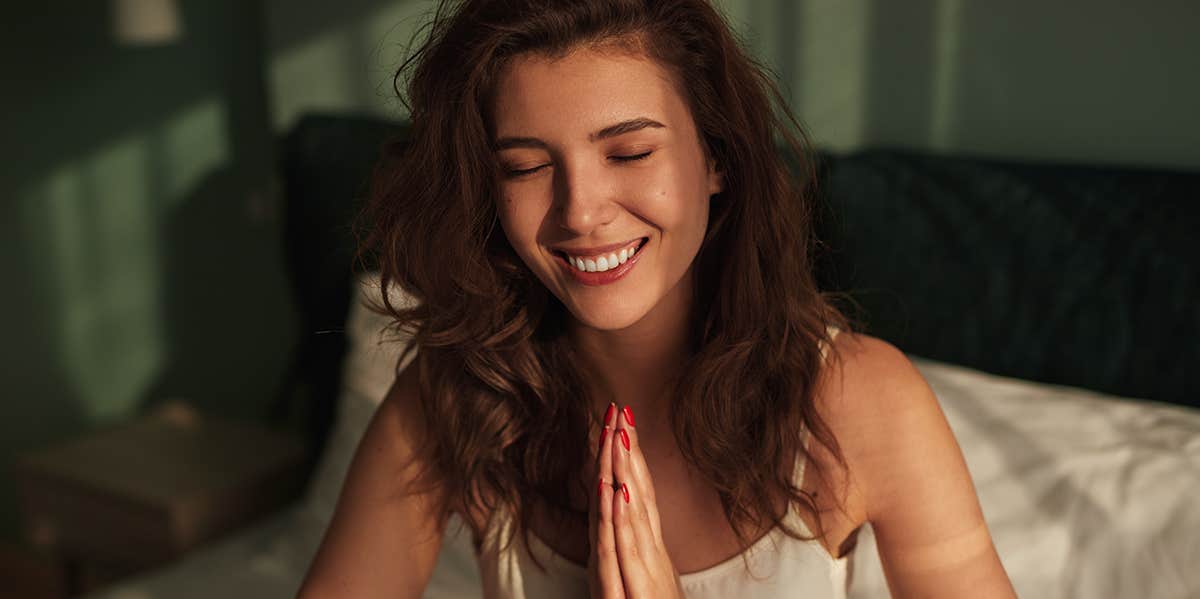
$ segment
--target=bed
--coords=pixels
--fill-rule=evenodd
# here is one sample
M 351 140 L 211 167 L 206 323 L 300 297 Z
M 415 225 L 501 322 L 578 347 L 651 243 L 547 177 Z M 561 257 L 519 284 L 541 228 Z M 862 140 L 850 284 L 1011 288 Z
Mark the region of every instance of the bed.
M 1199 262 L 1192 242 L 1200 222 L 1200 174 L 1110 165 L 1033 164 L 965 156 L 942 156 L 900 149 L 875 149 L 849 155 L 820 154 L 818 227 L 823 244 L 817 273 L 825 288 L 849 291 L 867 331 L 904 349 L 931 385 L 962 448 L 1000 557 L 1021 598 L 1055 598 L 1200 597 L 1200 389 L 1194 369 L 1200 362 Z M 313 469 L 306 494 L 290 507 L 165 567 L 90 596 L 96 599 L 293 598 L 331 515 L 356 442 L 390 383 L 399 344 L 379 342 L 383 320 L 360 305 L 363 297 L 380 292 L 370 264 L 352 266 L 350 222 L 382 143 L 390 138 L 403 145 L 404 127 L 364 116 L 308 115 L 279 143 L 287 206 L 288 266 L 306 334 L 294 357 L 279 414 L 305 403 Z M 426 598 L 480 597 L 467 529 L 452 520 Z M 850 598 L 888 597 L 869 525 L 852 559 Z

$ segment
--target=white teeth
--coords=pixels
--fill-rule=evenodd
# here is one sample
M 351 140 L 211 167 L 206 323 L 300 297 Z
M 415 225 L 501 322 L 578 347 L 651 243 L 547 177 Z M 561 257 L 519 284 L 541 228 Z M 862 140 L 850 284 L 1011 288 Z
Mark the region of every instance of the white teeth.
M 566 261 L 581 271 L 592 272 L 602 272 L 615 268 L 619 265 L 624 263 L 634 256 L 637 250 L 636 244 L 628 248 L 592 259 L 572 256 L 566 256 Z
M 617 267 L 621 262 L 615 253 L 612 253 L 607 256 L 601 256 L 595 260 L 595 272 L 603 272 Z

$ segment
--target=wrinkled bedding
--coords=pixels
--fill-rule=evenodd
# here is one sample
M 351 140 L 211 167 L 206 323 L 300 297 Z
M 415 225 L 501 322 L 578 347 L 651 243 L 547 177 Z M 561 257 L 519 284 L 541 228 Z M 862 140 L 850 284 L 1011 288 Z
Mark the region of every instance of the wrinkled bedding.
M 914 358 L 914 362 L 936 393 L 968 463 L 995 544 L 1020 598 L 1059 598 L 1200 597 L 1200 501 L 1200 411 L 1173 405 L 1116 398 L 1069 387 L 1047 385 L 993 376 L 960 367 Z M 859 545 L 851 597 L 887 597 L 873 537 L 867 535 Z

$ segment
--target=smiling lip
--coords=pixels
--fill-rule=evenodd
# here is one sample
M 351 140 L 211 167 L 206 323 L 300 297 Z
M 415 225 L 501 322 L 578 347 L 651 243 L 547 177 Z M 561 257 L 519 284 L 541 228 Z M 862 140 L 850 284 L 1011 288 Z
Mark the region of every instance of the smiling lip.
M 641 258 L 649 244 L 648 238 L 639 248 L 635 254 L 624 263 L 617 267 L 603 272 L 591 272 L 581 271 L 574 266 L 569 264 L 563 254 L 555 252 L 555 260 L 579 283 L 590 286 L 597 286 L 612 283 L 624 277 Z M 621 245 L 615 247 L 625 247 Z
M 552 250 L 568 254 L 573 256 L 584 257 L 597 255 L 606 253 L 621 249 L 637 241 L 645 238 L 645 236 L 630 239 L 623 242 L 602 246 L 598 246 L 587 248 L 570 248 L 562 246 L 549 246 Z

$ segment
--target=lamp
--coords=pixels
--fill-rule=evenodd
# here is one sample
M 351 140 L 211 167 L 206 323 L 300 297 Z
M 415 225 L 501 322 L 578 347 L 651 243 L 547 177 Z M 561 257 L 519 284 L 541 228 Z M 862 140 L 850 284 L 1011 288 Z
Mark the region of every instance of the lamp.
M 113 35 L 119 43 L 129 45 L 162 45 L 178 41 L 183 33 L 177 0 L 112 0 Z

